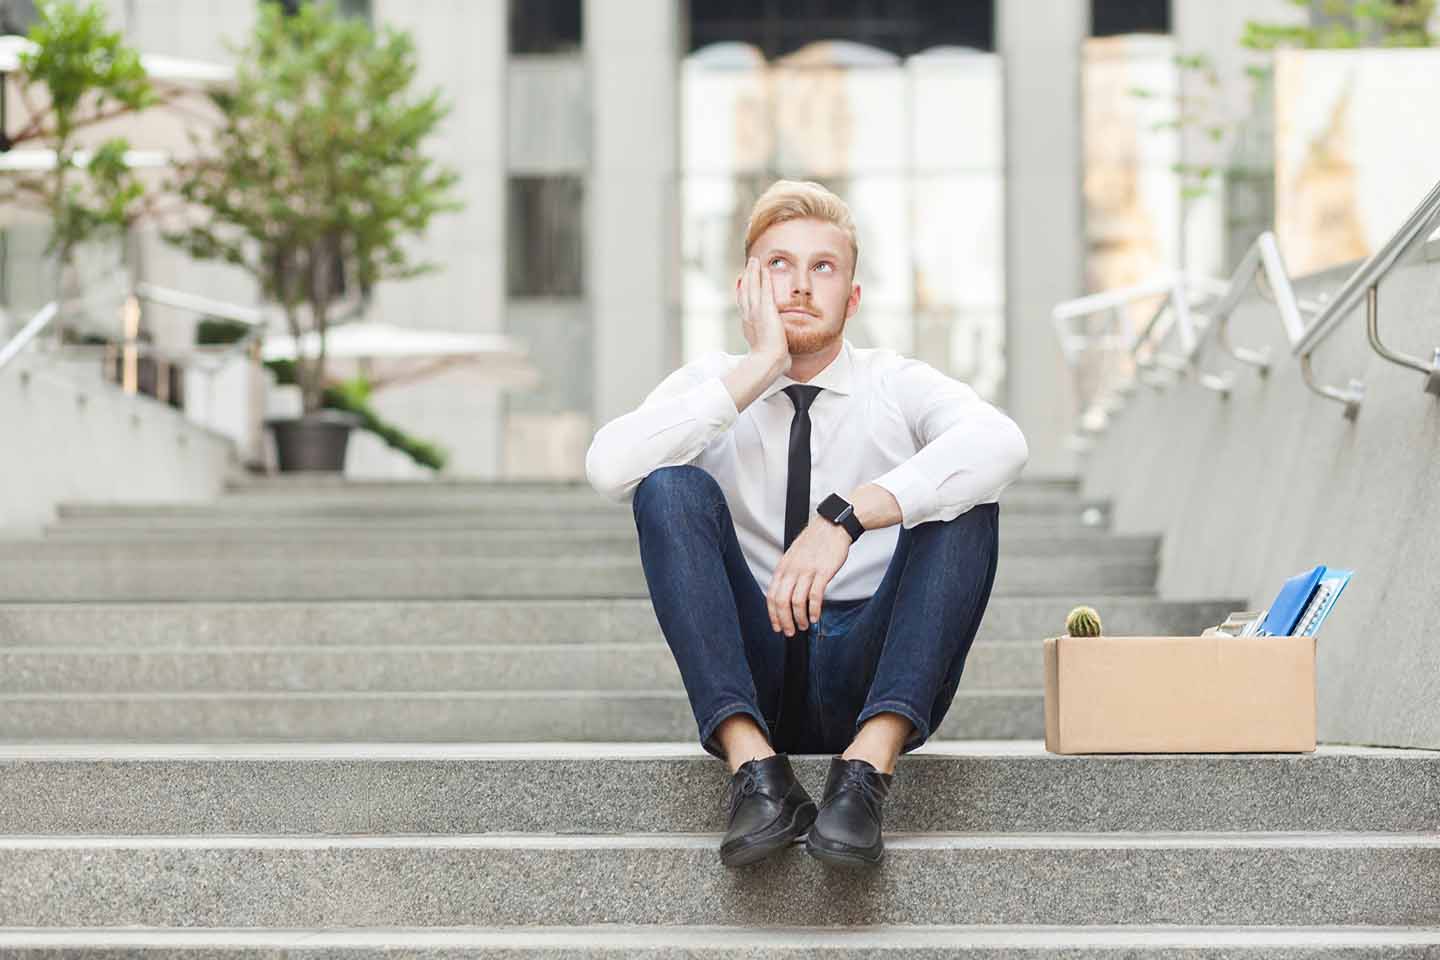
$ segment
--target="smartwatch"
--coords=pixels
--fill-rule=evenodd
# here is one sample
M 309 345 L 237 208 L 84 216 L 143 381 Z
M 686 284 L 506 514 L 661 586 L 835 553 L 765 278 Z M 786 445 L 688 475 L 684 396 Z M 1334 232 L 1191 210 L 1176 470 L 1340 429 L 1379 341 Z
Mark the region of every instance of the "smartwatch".
M 853 544 L 866 529 L 855 516 L 853 505 L 837 494 L 832 493 L 818 505 L 817 512 L 824 518 L 843 527 L 849 534 Z

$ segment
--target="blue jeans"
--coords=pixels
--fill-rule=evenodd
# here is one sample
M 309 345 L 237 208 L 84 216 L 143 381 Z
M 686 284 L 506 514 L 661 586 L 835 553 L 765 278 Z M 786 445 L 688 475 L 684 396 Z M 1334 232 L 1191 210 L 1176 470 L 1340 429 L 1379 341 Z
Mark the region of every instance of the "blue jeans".
M 877 713 L 891 712 L 907 718 L 914 727 L 901 752 L 909 752 L 929 739 L 949 708 L 992 589 L 998 553 L 998 505 L 982 504 L 951 520 L 924 523 L 899 532 L 897 547 L 880 585 L 871 598 L 823 602 L 820 620 L 791 638 L 772 630 L 765 597 L 740 549 L 728 505 L 716 480 L 702 468 L 687 465 L 656 469 L 637 486 L 632 502 L 645 574 L 657 620 L 679 667 L 705 751 L 725 759 L 714 732 L 723 719 L 736 714 L 750 715 L 771 740 L 779 722 L 799 737 L 800 753 L 841 754 L 862 724 Z M 781 718 L 787 647 L 807 642 L 809 661 L 805 717 Z

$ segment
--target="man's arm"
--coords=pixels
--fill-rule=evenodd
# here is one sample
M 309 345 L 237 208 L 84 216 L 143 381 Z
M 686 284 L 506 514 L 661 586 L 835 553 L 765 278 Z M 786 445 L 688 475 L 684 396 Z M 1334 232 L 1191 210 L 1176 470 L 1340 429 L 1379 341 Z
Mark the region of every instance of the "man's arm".
M 622 502 L 630 499 L 636 486 L 656 468 L 692 462 L 714 438 L 730 428 L 738 416 L 779 375 L 782 362 L 752 352 L 723 376 L 712 376 L 698 363 L 680 368 L 659 384 L 635 411 L 612 420 L 596 432 L 586 456 L 586 478 L 601 495 Z
M 868 529 L 902 523 L 907 529 L 932 520 L 950 520 L 979 503 L 990 501 L 1019 476 L 1028 458 L 1028 446 L 1019 428 L 1008 416 L 980 398 L 970 386 L 946 376 L 924 362 L 906 358 L 890 373 L 885 395 L 898 408 L 921 448 L 908 460 L 850 494 L 859 521 Z

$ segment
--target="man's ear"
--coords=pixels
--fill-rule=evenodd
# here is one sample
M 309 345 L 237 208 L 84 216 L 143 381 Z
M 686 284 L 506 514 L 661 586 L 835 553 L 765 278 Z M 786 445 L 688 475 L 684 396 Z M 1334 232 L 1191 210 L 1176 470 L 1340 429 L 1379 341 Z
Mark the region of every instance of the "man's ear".
M 859 283 L 853 283 L 851 292 L 847 302 L 845 317 L 848 321 L 858 310 L 861 299 L 861 287 Z

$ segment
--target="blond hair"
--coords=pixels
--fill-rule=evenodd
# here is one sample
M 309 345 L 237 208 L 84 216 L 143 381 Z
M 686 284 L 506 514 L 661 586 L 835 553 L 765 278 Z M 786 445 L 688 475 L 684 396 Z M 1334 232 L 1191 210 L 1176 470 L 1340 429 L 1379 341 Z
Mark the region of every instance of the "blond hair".
M 856 227 L 848 206 L 841 198 L 819 183 L 808 181 L 779 180 L 770 186 L 757 200 L 751 211 L 746 230 L 744 252 L 747 259 L 756 240 L 768 229 L 776 224 L 798 219 L 817 219 L 833 224 L 844 232 L 849 241 L 852 257 L 852 274 L 858 259 L 858 244 Z

